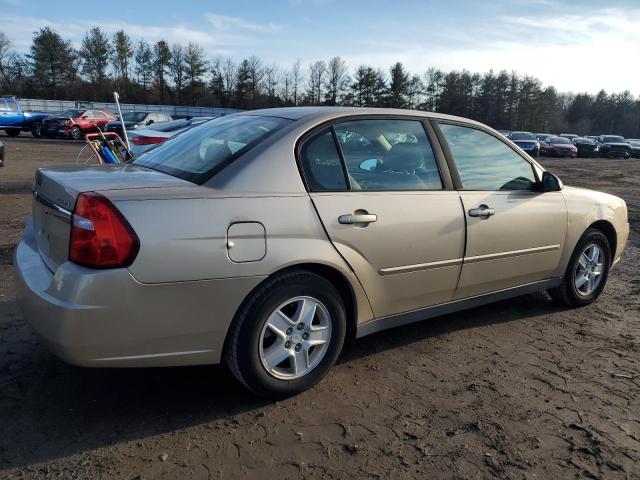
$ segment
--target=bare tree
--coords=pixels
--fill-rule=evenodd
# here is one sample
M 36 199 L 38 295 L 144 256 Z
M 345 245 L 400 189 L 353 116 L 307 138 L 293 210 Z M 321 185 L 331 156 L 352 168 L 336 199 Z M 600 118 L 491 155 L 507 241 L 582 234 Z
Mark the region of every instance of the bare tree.
M 186 63 L 186 56 L 182 45 L 178 44 L 174 44 L 171 49 L 171 53 L 168 65 L 170 74 L 174 84 L 176 96 L 179 103 L 180 103 L 184 86 Z
M 310 64 L 309 68 L 308 89 L 307 95 L 311 104 L 317 105 L 321 103 L 322 89 L 324 82 L 324 78 L 327 71 L 327 67 L 325 61 L 317 61 Z
M 301 60 L 299 59 L 292 65 L 291 76 L 291 85 L 293 96 L 293 104 L 297 106 L 299 98 L 299 91 L 301 84 L 303 81 L 303 75 L 301 69 Z
M 261 88 L 262 84 L 262 80 L 265 74 L 262 61 L 257 57 L 253 55 L 248 59 L 248 70 L 250 78 L 250 93 L 252 102 L 255 107 Z
M 348 71 L 345 61 L 339 57 L 334 57 L 327 63 L 327 80 L 326 84 L 327 88 L 326 95 L 326 102 L 330 105 L 337 105 L 339 97 L 342 95 L 349 81 Z
M 274 106 L 280 80 L 281 74 L 280 69 L 274 64 L 264 68 L 264 80 L 265 84 L 268 103 L 268 106 Z

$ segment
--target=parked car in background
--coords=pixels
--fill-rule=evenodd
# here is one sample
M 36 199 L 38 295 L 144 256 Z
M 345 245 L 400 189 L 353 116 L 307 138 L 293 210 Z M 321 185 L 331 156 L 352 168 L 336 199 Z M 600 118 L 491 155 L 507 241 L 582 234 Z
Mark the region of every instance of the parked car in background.
M 575 134 L 569 134 L 563 133 L 558 136 L 565 138 L 572 140 L 579 137 L 579 135 Z
M 3 167 L 4 165 L 4 157 L 5 151 L 4 144 L 0 139 L 0 167 Z
M 545 140 L 550 137 L 554 136 L 553 134 L 545 133 L 538 133 L 537 132 L 536 137 L 539 142 L 541 142 Z
M 4 130 L 7 135 L 11 137 L 17 136 L 23 131 L 30 131 L 35 138 L 41 135 L 41 125 L 43 120 L 51 115 L 49 113 L 39 112 L 27 112 L 23 111 L 20 101 L 15 97 L 0 97 L 0 129 Z
M 557 136 L 553 136 L 548 138 L 541 143 L 540 152 L 542 156 L 557 157 L 562 157 L 575 158 L 577 155 L 577 148 L 568 138 Z
M 427 112 L 360 108 L 303 107 L 258 110 L 230 115 L 202 124 L 161 145 L 128 164 L 38 169 L 33 186 L 33 219 L 28 221 L 12 261 L 18 277 L 18 300 L 25 318 L 45 345 L 68 363 L 96 367 L 139 367 L 226 363 L 238 380 L 257 394 L 275 397 L 297 394 L 319 382 L 337 360 L 347 336 L 358 338 L 393 327 L 411 328 L 410 323 L 519 295 L 547 290 L 558 303 L 575 307 L 593 303 L 603 291 L 611 268 L 619 262 L 629 234 L 627 206 L 619 197 L 581 188 L 564 187 L 559 179 L 494 130 L 472 120 Z
M 496 131 L 505 137 L 509 137 L 509 136 L 511 132 L 510 130 L 498 129 Z
M 190 119 L 182 119 L 150 125 L 149 127 L 129 132 L 128 133 L 131 149 L 132 156 L 137 157 L 148 150 L 174 137 L 187 130 L 217 117 L 194 117 Z
M 599 146 L 595 141 L 588 138 L 582 137 L 574 138 L 572 143 L 576 146 L 577 150 L 577 157 L 593 158 L 598 156 Z
M 631 157 L 636 158 L 640 158 L 640 139 L 626 139 L 629 144 L 631 148 L 631 154 L 630 152 Z
M 75 140 L 80 140 L 85 133 L 95 132 L 99 129 L 104 130 L 105 125 L 117 118 L 115 115 L 107 110 L 91 109 L 70 109 L 58 115 L 49 117 L 43 120 L 42 125 L 42 135 L 50 138 L 61 136 Z
M 174 119 L 168 114 L 160 112 L 128 112 L 123 114 L 123 119 L 127 131 L 141 129 L 145 128 L 153 124 L 158 124 L 168 122 Z M 122 121 L 117 117 L 116 119 L 106 124 L 105 131 L 115 132 L 119 135 L 122 135 Z
M 631 145 L 625 141 L 624 137 L 615 135 L 604 135 L 599 137 L 597 141 L 599 145 L 599 156 L 607 158 L 623 158 L 628 159 L 631 155 Z
M 512 131 L 508 137 L 508 138 L 524 151 L 536 159 L 540 153 L 540 144 L 535 134 L 530 132 L 516 131 Z
M 588 136 L 585 138 L 591 139 L 589 140 L 597 141 L 599 137 L 600 136 L 595 135 L 597 136 Z

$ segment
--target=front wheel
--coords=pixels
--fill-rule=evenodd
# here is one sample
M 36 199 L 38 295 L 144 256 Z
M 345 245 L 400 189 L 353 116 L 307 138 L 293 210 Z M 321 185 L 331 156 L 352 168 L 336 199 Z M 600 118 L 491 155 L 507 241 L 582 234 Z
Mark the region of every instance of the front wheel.
M 76 126 L 72 128 L 69 135 L 71 139 L 76 140 L 80 140 L 82 136 L 82 132 L 80 128 Z
M 257 288 L 241 307 L 230 330 L 225 349 L 226 362 L 236 378 L 256 394 L 276 398 L 294 395 L 308 389 L 320 381 L 336 361 L 342 349 L 346 331 L 346 318 L 345 309 L 340 295 L 332 284 L 319 275 L 303 270 L 294 270 L 273 277 Z
M 588 229 L 578 243 L 571 257 L 560 286 L 549 290 L 550 296 L 557 302 L 565 305 L 577 307 L 587 305 L 596 300 L 602 292 L 605 286 L 611 264 L 611 247 L 606 237 L 601 231 L 594 229 Z
M 16 137 L 20 135 L 21 131 L 20 129 L 5 129 L 5 133 L 10 137 Z

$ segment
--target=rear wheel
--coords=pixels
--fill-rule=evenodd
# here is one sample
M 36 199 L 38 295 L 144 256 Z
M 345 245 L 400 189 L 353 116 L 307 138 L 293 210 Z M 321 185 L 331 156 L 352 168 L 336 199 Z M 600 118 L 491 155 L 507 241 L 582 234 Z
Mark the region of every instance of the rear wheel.
M 42 126 L 41 122 L 37 122 L 32 124 L 30 129 L 32 136 L 38 138 L 42 137 Z
M 235 377 L 256 394 L 269 397 L 284 397 L 297 394 L 313 386 L 321 380 L 338 358 L 344 342 L 346 329 L 346 314 L 340 295 L 333 286 L 321 276 L 302 270 L 296 270 L 273 277 L 259 287 L 240 309 L 231 328 L 225 349 L 226 361 Z
M 576 307 L 587 305 L 596 300 L 603 290 L 607 280 L 611 262 L 611 247 L 606 237 L 601 231 L 594 229 L 588 229 L 576 246 L 568 265 L 560 286 L 548 291 L 551 297 L 559 303 Z
M 20 135 L 21 131 L 20 129 L 5 129 L 5 133 L 10 137 L 16 137 Z

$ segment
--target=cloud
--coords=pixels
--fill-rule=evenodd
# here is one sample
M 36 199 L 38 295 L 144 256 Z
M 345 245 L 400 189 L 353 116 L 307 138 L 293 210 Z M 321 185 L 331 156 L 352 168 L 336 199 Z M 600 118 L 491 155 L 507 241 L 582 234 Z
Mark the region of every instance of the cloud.
M 263 33 L 277 31 L 280 27 L 274 23 L 260 24 L 251 22 L 239 17 L 230 16 L 210 13 L 206 13 L 205 17 L 214 28 L 221 31 L 234 30 L 241 30 L 253 32 L 261 32 Z
M 211 54 L 231 54 L 239 47 L 249 48 L 256 41 L 256 36 L 268 32 L 274 31 L 280 27 L 273 24 L 262 25 L 250 22 L 238 17 L 234 17 L 212 14 L 205 14 L 213 29 L 197 29 L 183 23 L 174 24 L 167 26 L 144 25 L 139 23 L 115 21 L 96 21 L 80 19 L 61 21 L 29 16 L 13 15 L 4 15 L 3 20 L 3 30 L 13 42 L 15 48 L 20 51 L 26 51 L 31 44 L 33 33 L 45 26 L 49 26 L 57 31 L 66 39 L 71 40 L 75 47 L 79 47 L 83 37 L 90 28 L 97 26 L 110 35 L 122 28 L 135 41 L 141 37 L 151 43 L 164 39 L 170 43 L 180 43 L 185 44 L 191 42 L 198 43 Z
M 630 90 L 636 95 L 640 94 L 640 85 L 636 80 L 640 75 L 640 35 L 640 9 L 622 10 L 606 8 L 582 13 L 552 13 L 527 16 L 502 16 L 487 26 L 434 32 L 432 38 L 422 43 L 395 41 L 391 42 L 363 41 L 356 53 L 342 55 L 352 65 L 364 63 L 387 68 L 396 61 L 402 61 L 411 72 L 422 73 L 429 65 L 446 70 L 467 70 L 484 72 L 490 70 L 513 70 L 538 77 L 547 85 L 552 85 L 562 91 L 595 93 L 602 88 L 612 91 Z

